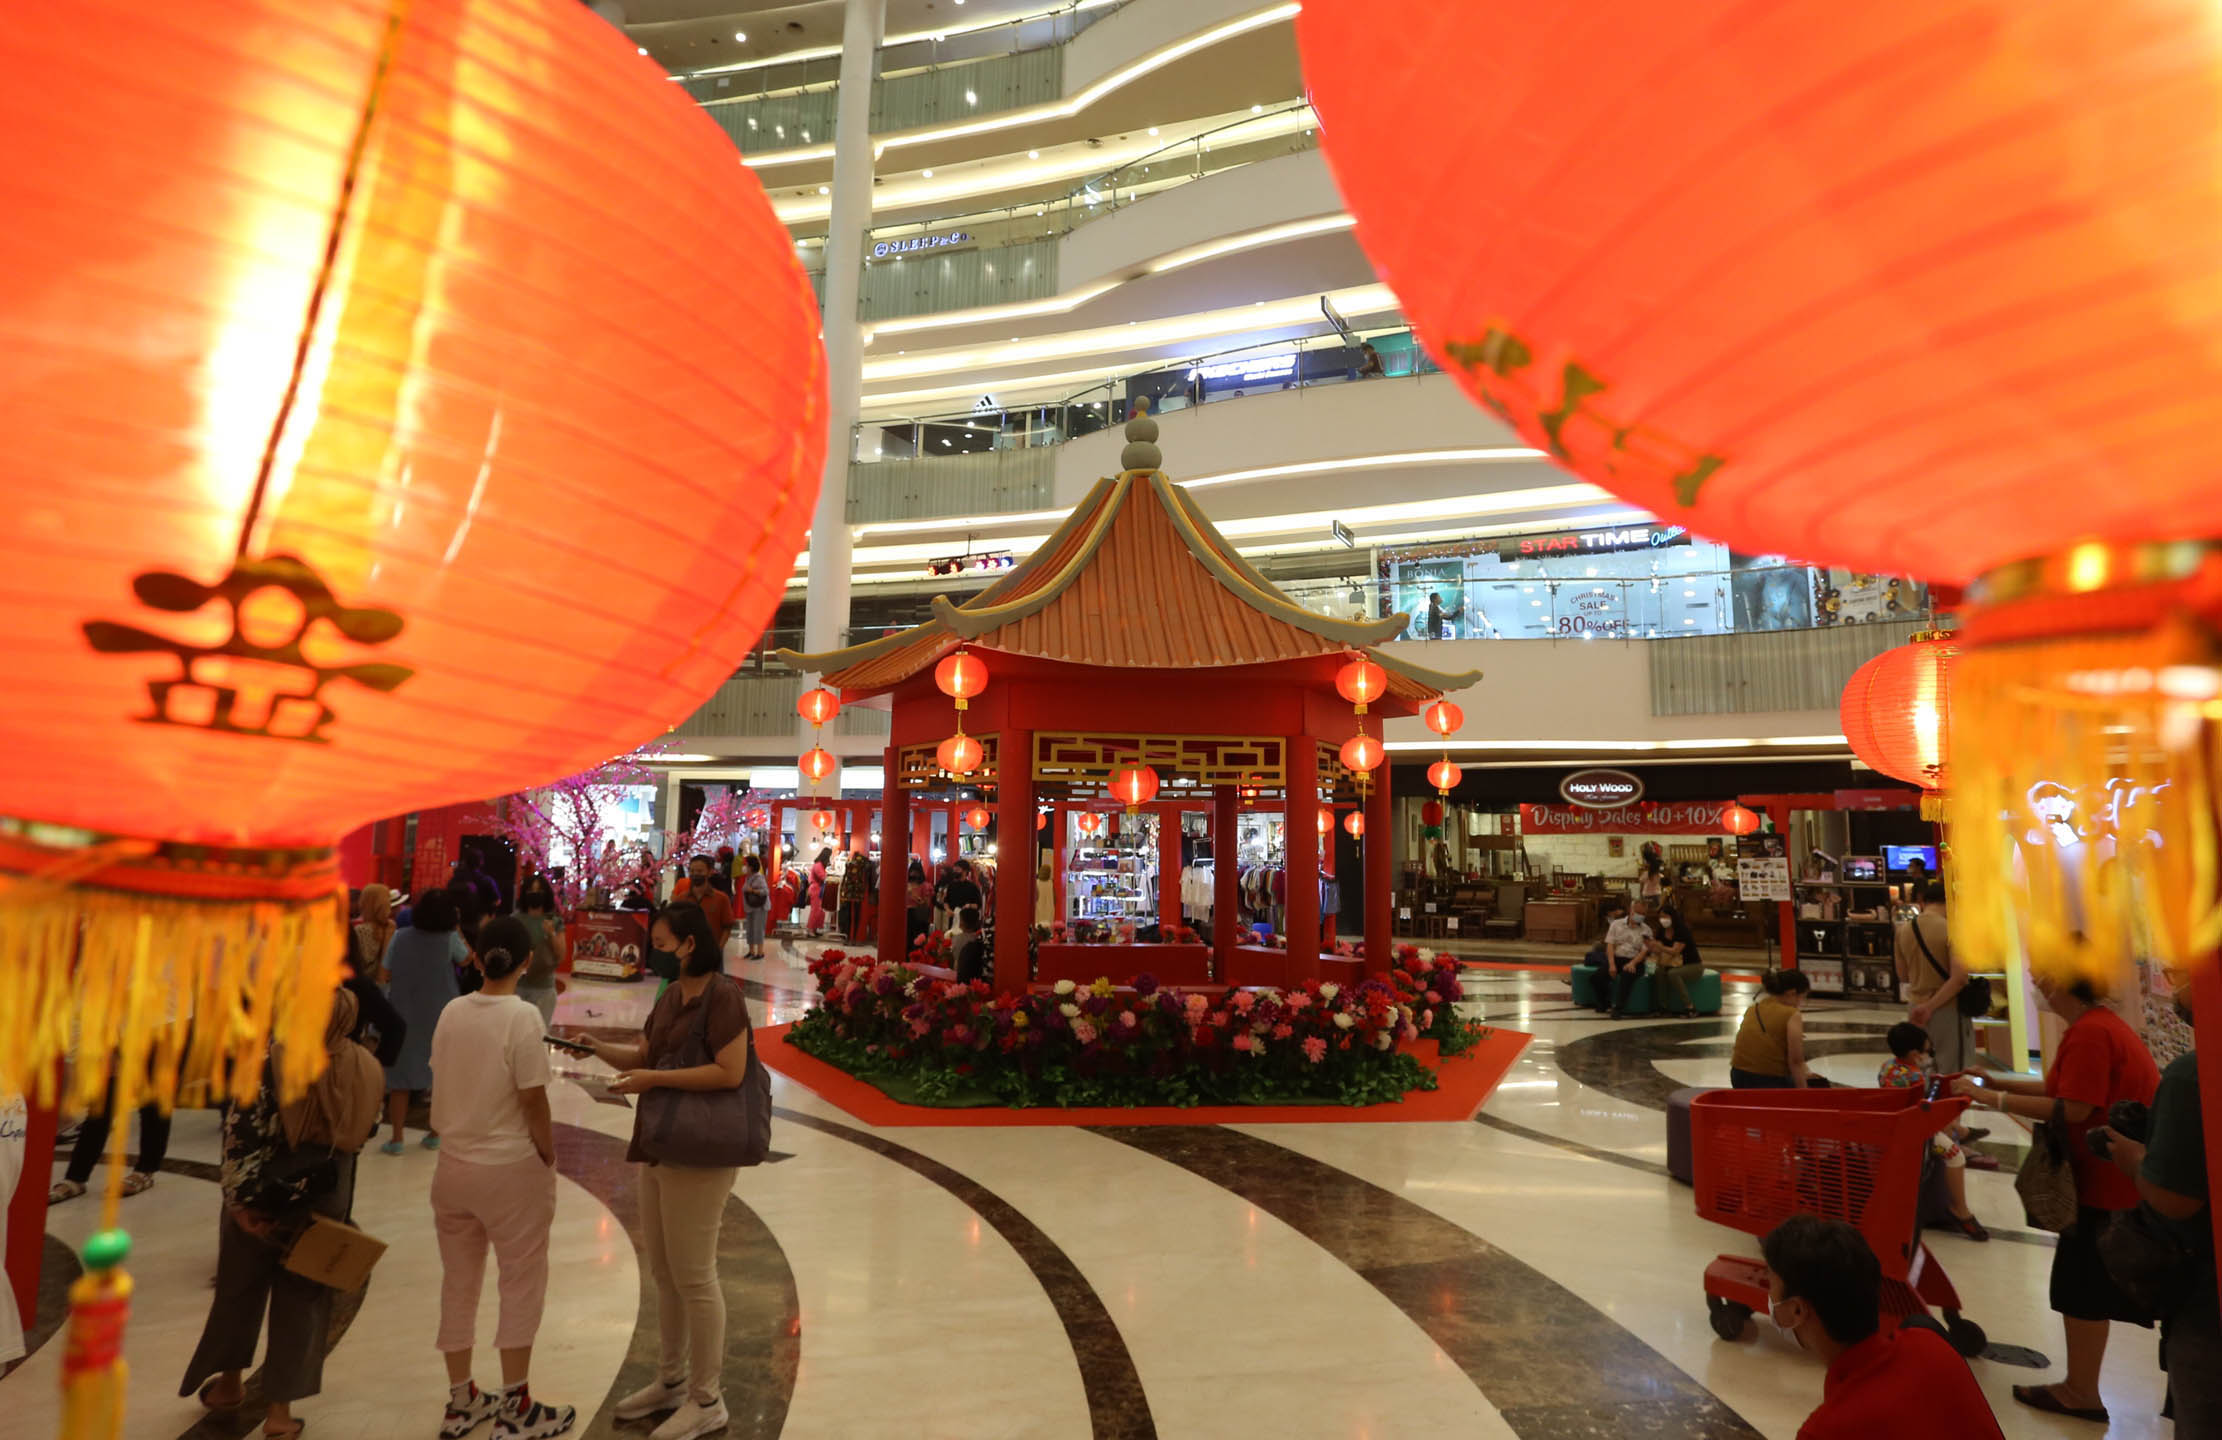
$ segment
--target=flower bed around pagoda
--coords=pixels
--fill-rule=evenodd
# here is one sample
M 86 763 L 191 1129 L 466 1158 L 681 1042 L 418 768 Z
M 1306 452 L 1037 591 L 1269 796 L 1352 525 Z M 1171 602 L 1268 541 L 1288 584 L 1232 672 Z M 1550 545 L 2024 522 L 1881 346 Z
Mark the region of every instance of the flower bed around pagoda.
M 1436 1076 L 1409 1048 L 1430 1039 L 1447 1058 L 1471 1049 L 1484 1028 L 1454 1015 L 1460 990 L 1456 964 L 1401 947 L 1389 976 L 1347 984 L 1312 980 L 1283 990 L 1167 987 L 1145 972 L 1123 986 L 1101 977 L 1086 986 L 1066 979 L 1039 993 L 997 992 L 983 982 L 962 983 L 924 973 L 913 962 L 856 960 L 830 950 L 809 964 L 819 992 L 810 1010 L 787 1030 L 786 1042 L 907 1102 L 926 1105 L 1083 1106 L 1190 1106 L 1206 1104 L 1377 1104 L 1436 1087 Z

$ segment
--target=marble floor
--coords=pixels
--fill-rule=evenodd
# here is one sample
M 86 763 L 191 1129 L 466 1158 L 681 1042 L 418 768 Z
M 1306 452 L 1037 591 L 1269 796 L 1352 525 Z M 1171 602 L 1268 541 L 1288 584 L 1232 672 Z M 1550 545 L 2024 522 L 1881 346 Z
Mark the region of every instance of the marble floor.
M 1726 1015 L 1692 1022 L 1605 1021 L 1573 1007 L 1560 974 L 1470 970 L 1467 1011 L 1537 1037 L 1474 1123 L 874 1130 L 775 1073 L 773 1160 L 741 1174 L 725 1212 L 722 1273 L 730 1314 L 726 1387 L 735 1439 L 862 1437 L 1522 1437 L 1791 1437 L 1820 1395 L 1822 1369 L 1765 1325 L 1741 1343 L 1719 1341 L 1708 1326 L 1700 1275 L 1715 1253 L 1752 1253 L 1752 1241 L 1696 1217 L 1691 1192 L 1665 1175 L 1664 1096 L 1677 1086 L 1725 1081 L 1728 1036 L 1753 987 L 1731 982 Z M 611 1420 L 610 1399 L 641 1382 L 654 1358 L 653 1298 L 645 1294 L 625 1141 L 633 1116 L 566 1077 L 555 1088 L 561 1182 L 550 1296 L 535 1362 L 536 1391 L 580 1407 L 582 1435 L 645 1438 L 649 1423 Z M 431 1440 L 445 1384 L 433 1342 L 439 1274 L 426 1191 L 436 1157 L 413 1146 L 404 1157 L 363 1156 L 356 1218 L 392 1246 L 330 1352 L 322 1394 L 298 1406 L 316 1440 Z M 215 1116 L 180 1115 L 168 1174 L 123 1210 L 137 1243 L 128 1434 L 134 1440 L 238 1440 L 252 1421 L 208 1416 L 174 1390 L 208 1307 L 215 1243 Z M 1972 1205 L 1997 1238 L 1987 1246 L 1933 1232 L 1929 1243 L 1994 1343 L 2060 1356 L 2060 1327 L 2045 1305 L 2050 1240 L 2021 1228 L 2008 1143 L 2004 1171 L 1970 1176 Z M 2116 1438 L 2167 1437 L 2151 1333 L 2118 1328 L 2105 1373 Z M 1824 1074 L 1871 1084 L 1888 1013 L 1816 1003 L 1808 1020 Z M 55 1434 L 61 1345 L 47 1342 L 0 1386 L 0 1436 Z M 1974 1367 L 2009 1437 L 2096 1435 L 2096 1426 L 2036 1415 L 2010 1402 L 2008 1387 L 2037 1377 L 2003 1348 Z M 781 946 L 768 963 L 735 963 L 760 1023 L 794 1018 L 808 984 L 798 951 Z M 620 1027 L 644 1013 L 650 988 L 582 982 L 564 997 L 558 1023 Z M 97 1218 L 90 1200 L 53 1212 L 52 1240 L 78 1244 Z M 480 1333 L 493 1331 L 489 1286 Z

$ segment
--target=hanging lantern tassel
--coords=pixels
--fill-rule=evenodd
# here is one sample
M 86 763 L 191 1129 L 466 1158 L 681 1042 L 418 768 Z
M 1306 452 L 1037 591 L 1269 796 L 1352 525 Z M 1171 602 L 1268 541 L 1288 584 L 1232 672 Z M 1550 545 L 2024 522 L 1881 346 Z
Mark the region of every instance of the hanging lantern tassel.
M 2222 671 L 2213 641 L 2195 626 L 2178 620 L 2152 632 L 1970 646 L 1961 656 L 1951 740 L 1951 804 L 1964 816 L 2005 816 L 2001 822 L 1955 826 L 1954 941 L 1977 971 L 2000 969 L 2011 950 L 2026 952 L 2034 969 L 2066 977 L 2081 973 L 2118 987 L 2140 954 L 2175 966 L 2212 953 L 2222 938 L 2222 889 L 2216 849 L 2216 776 L 2222 760 Z M 2020 883 L 1979 883 L 1992 877 L 2020 877 Z
M 118 1440 L 122 1433 L 129 1370 L 122 1351 L 134 1283 L 122 1265 L 130 1250 L 129 1236 L 118 1229 L 104 1229 L 91 1236 L 83 1249 L 84 1273 L 70 1286 L 70 1308 L 63 1360 L 63 1409 L 61 1433 L 65 1440 Z M 119 1177 L 123 1174 L 120 1154 L 111 1160 L 110 1171 Z M 119 1133 L 130 1129 L 125 1122 L 112 1127 Z
M 1923 820 L 1941 824 L 1948 820 L 1947 794 L 1942 791 L 1923 791 L 1920 800 L 1920 813 Z

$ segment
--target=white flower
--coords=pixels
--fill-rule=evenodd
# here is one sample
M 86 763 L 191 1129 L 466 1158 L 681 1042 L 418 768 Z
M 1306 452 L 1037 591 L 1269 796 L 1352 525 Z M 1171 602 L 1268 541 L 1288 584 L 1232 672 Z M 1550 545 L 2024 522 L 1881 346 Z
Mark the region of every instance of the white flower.
M 1069 979 L 1061 979 L 1055 983 L 1053 989 L 1054 993 L 1061 996 L 1073 994 L 1077 988 L 1075 982 Z
M 1065 1003 L 1059 1006 L 1059 1010 L 1062 1015 L 1069 1019 L 1077 1017 L 1081 1013 L 1077 1004 Z
M 1346 1012 L 1338 1012 L 1333 1017 L 1333 1022 L 1338 1028 L 1345 1029 L 1353 1028 L 1355 1021 L 1353 1017 Z
M 1322 998 L 1330 1001 L 1334 999 L 1339 992 L 1339 985 L 1332 982 L 1322 984 L 1320 991 Z
M 1395 1037 L 1391 1032 L 1384 1030 L 1376 1035 L 1374 1043 L 1378 1049 L 1386 1050 L 1392 1047 Z

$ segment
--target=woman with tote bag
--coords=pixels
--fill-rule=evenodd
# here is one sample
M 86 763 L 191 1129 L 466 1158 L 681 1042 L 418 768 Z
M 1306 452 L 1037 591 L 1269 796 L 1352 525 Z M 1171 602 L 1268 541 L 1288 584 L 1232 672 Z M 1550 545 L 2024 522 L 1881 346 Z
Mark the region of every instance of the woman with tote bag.
M 726 1315 L 716 1262 L 721 1219 L 739 1167 L 761 1163 L 768 1148 L 770 1101 L 768 1074 L 754 1052 L 751 1024 L 740 985 L 722 973 L 722 951 L 701 908 L 684 902 L 667 906 L 652 923 L 651 944 L 666 971 L 678 975 L 655 1002 L 638 1044 L 620 1044 L 579 1036 L 601 1060 L 620 1071 L 610 1090 L 639 1097 L 628 1159 L 636 1163 L 644 1243 L 659 1292 L 660 1363 L 657 1377 L 616 1404 L 613 1418 L 627 1420 L 674 1411 L 653 1433 L 652 1440 L 693 1440 L 730 1424 L 721 1389 Z

